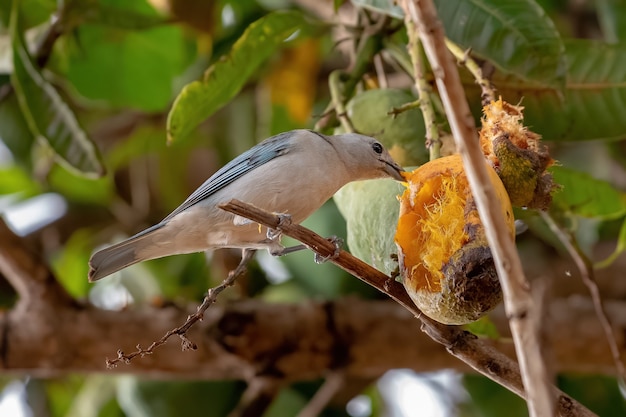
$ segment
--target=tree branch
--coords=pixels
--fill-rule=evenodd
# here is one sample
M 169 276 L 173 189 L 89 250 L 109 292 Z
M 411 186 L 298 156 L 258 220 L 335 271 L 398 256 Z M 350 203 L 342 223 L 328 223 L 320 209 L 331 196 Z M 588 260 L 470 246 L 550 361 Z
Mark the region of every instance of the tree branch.
M 433 320 L 422 314 L 412 302 L 401 284 L 345 251 L 337 249 L 334 243 L 297 224 L 292 224 L 289 217 L 285 215 L 275 215 L 238 200 L 234 200 L 220 206 L 222 209 L 246 218 L 298 240 L 307 246 L 323 259 L 327 259 L 341 268 L 387 295 L 420 319 L 424 331 L 435 341 L 445 346 L 448 351 L 477 371 L 522 397 L 526 398 L 519 369 L 516 363 L 508 357 L 461 328 L 456 326 L 447 326 Z M 560 391 L 556 387 L 549 385 L 551 401 L 555 403 L 561 416 L 589 416 L 594 414 L 570 397 Z
M 1 217 L 0 220 L 0 271 L 19 295 L 18 308 L 35 308 L 44 298 L 48 303 L 70 305 L 75 302 L 58 283 L 50 270 L 40 260 L 40 256 L 25 245 L 23 240 L 12 231 Z
M 420 38 L 436 79 L 437 84 L 457 146 L 462 156 L 465 169 L 490 246 L 502 288 L 505 308 L 508 316 L 525 387 L 527 392 L 527 401 L 531 417 L 545 417 L 554 415 L 555 405 L 555 398 L 550 382 L 551 378 L 543 359 L 538 323 L 539 317 L 532 314 L 536 309 L 529 286 L 524 274 L 514 241 L 511 237 L 486 168 L 484 156 L 479 146 L 476 128 L 453 57 L 447 49 L 443 27 L 439 19 L 432 0 L 405 0 L 401 3 L 405 12 L 417 26 Z

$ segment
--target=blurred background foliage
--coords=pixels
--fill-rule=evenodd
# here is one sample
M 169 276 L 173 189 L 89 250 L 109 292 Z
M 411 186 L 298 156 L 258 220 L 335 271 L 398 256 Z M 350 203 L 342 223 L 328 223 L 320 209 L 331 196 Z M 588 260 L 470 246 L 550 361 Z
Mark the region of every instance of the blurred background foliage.
M 126 308 L 131 304 L 198 303 L 208 287 L 218 284 L 240 254 L 223 250 L 212 255 L 196 254 L 157 260 L 137 265 L 95 285 L 87 284 L 87 261 L 93 249 L 133 234 L 163 218 L 214 171 L 259 140 L 289 129 L 318 127 L 330 134 L 339 124 L 327 106 L 337 89 L 356 130 L 380 137 L 406 167 L 425 162 L 423 118 L 416 108 L 391 119 L 388 110 L 414 100 L 401 10 L 386 0 L 321 1 L 257 0 L 1 0 L 0 13 L 0 210 L 14 230 L 43 252 L 61 283 L 73 297 L 110 309 Z M 526 124 L 543 136 L 560 165 L 553 172 L 563 189 L 555 198 L 553 214 L 570 228 L 592 260 L 616 259 L 626 246 L 626 156 L 626 5 L 616 0 L 589 2 L 559 0 L 449 0 L 436 2 L 449 39 L 472 52 L 507 101 L 525 105 Z M 48 380 L 3 378 L 5 405 L 10 398 L 25 398 L 34 416 L 225 416 L 237 406 L 246 384 L 238 381 L 159 381 L 97 375 Z M 277 260 L 262 255 L 248 277 L 222 300 L 256 297 L 272 302 L 295 302 L 309 298 L 380 297 L 375 291 L 331 265 L 313 265 L 311 254 L 302 252 Z M 389 224 L 394 221 L 394 185 L 344 189 L 337 200 L 345 219 L 332 201 L 304 223 L 321 234 L 345 237 L 352 250 L 378 266 L 390 271 Z M 492 382 L 477 376 L 454 377 L 435 384 L 430 376 L 410 375 L 427 388 L 421 401 L 433 400 L 442 406 L 431 415 L 470 416 L 526 415 L 524 403 Z M 559 376 L 559 385 L 601 416 L 626 415 L 626 406 L 614 378 L 592 374 Z M 519 211 L 531 229 L 517 238 L 530 278 L 551 272 L 557 285 L 565 283 L 565 270 L 549 270 L 550 259 L 562 252 L 560 245 L 533 213 Z M 416 415 L 400 407 L 399 390 L 387 379 L 372 383 L 352 402 L 327 407 L 324 416 Z M 264 416 L 294 416 L 310 400 L 323 381 L 295 383 L 282 390 Z M 480 116 L 480 92 L 468 73 L 460 69 L 477 122 Z M 3 309 L 11 309 L 16 294 L 2 282 L 0 300 Z M 625 286 L 615 281 L 604 296 L 624 301 Z M 342 13 L 358 17 L 352 25 L 341 28 L 334 23 Z M 441 132 L 448 130 L 441 110 L 438 114 Z M 623 271 L 613 279 L 623 281 Z

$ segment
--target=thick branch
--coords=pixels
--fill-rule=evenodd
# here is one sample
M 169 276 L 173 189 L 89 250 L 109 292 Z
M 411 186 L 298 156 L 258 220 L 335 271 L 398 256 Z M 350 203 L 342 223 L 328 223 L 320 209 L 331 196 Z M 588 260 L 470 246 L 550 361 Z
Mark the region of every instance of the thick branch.
M 0 217 L 0 271 L 19 295 L 19 308 L 37 308 L 43 299 L 49 300 L 48 303 L 53 304 L 59 303 L 69 305 L 74 302 L 58 283 L 48 268 L 40 260 L 40 256 L 24 245 L 24 241 L 13 232 Z
M 344 299 L 331 302 L 311 302 L 296 304 L 268 304 L 254 300 L 212 307 L 206 312 L 204 320 L 189 331 L 188 335 L 198 346 L 198 350 L 182 352 L 178 340 L 167 343 L 152 355 L 111 370 L 106 369 L 105 358 L 119 349 L 130 351 L 139 343 L 146 346 L 170 329 L 182 323 L 195 307 L 184 310 L 171 307 L 166 309 L 132 309 L 120 312 L 73 308 L 57 309 L 53 315 L 42 316 L 33 311 L 25 311 L 21 314 L 5 313 L 0 316 L 7 326 L 3 342 L 4 353 L 0 367 L 3 373 L 23 373 L 41 376 L 56 376 L 77 372 L 84 373 L 97 372 L 126 373 L 163 378 L 246 379 L 253 375 L 281 376 L 288 380 L 316 379 L 324 376 L 328 370 L 341 369 L 349 377 L 370 378 L 379 376 L 389 369 L 406 368 L 421 372 L 449 369 L 467 372 L 469 367 L 446 352 L 445 348 L 420 331 L 414 316 L 395 303 L 354 299 Z M 550 341 L 554 346 L 554 367 L 560 372 L 616 373 L 606 343 L 598 343 L 603 337 L 602 329 L 598 326 L 591 301 L 582 297 L 552 302 L 545 324 L 550 330 Z M 626 335 L 626 303 L 608 303 L 607 309 L 617 334 Z M 490 345 L 509 356 L 515 355 L 512 343 L 477 340 L 475 344 Z M 508 323 L 502 311 L 492 316 L 498 327 L 505 333 Z M 45 334 L 31 331 L 31 326 L 46 327 L 56 325 L 56 332 Z M 497 361 L 486 361 L 492 373 L 501 373 Z M 623 354 L 625 345 L 623 338 L 619 342 Z

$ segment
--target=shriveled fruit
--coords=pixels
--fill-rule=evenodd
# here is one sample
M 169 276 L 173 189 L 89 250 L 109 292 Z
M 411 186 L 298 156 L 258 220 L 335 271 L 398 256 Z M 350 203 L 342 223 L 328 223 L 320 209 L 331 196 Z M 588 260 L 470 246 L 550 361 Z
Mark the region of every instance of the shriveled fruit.
M 409 295 L 425 315 L 446 324 L 464 324 L 476 320 L 492 309 L 501 301 L 502 293 L 489 246 L 463 167 L 460 155 L 453 155 L 432 161 L 405 175 L 408 184 L 400 199 L 400 213 L 395 239 L 398 249 L 400 270 L 403 283 Z M 514 237 L 515 233 L 514 218 L 510 201 L 501 180 L 491 166 L 486 163 L 489 174 L 502 208 L 502 213 L 510 227 L 510 233 Z
M 509 195 L 512 205 L 519 207 L 525 207 L 544 210 L 548 208 L 551 202 L 551 194 L 556 187 L 553 182 L 552 175 L 545 170 L 554 163 L 547 150 L 541 143 L 541 136 L 526 128 L 523 124 L 523 107 L 512 105 L 500 99 L 487 104 L 483 109 L 482 127 L 480 133 L 480 141 L 483 152 L 496 171 Z

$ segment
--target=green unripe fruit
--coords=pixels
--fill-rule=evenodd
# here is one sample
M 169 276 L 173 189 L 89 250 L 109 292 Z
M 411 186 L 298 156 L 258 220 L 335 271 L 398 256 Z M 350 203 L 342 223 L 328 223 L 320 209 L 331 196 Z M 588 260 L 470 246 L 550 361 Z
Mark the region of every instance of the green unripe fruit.
M 356 131 L 365 135 L 376 137 L 386 148 L 395 160 L 402 166 L 414 166 L 422 164 L 428 161 L 429 157 L 425 144 L 425 130 L 423 118 L 419 108 L 413 108 L 394 115 L 389 113 L 394 109 L 417 100 L 413 96 L 404 90 L 396 89 L 377 89 L 365 91 L 357 95 L 348 102 L 346 107 L 347 113 Z

